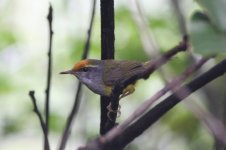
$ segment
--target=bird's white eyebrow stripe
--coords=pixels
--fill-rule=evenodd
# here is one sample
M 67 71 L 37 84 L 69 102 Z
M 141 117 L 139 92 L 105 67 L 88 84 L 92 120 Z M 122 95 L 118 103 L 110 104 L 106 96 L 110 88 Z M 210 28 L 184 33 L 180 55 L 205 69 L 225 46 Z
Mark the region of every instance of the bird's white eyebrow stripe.
M 87 65 L 84 67 L 93 67 L 93 68 L 98 66 L 96 65 Z

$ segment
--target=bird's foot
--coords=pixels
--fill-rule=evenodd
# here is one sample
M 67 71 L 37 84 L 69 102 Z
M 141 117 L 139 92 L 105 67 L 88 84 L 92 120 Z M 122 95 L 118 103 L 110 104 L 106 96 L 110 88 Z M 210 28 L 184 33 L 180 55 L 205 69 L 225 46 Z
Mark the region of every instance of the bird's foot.
M 121 110 L 120 112 L 121 106 L 119 105 L 117 110 L 113 110 L 111 104 L 112 106 L 111 102 L 107 107 L 108 112 L 107 115 L 109 119 L 109 120 L 113 121 L 113 120 L 110 115 L 111 113 L 115 113 L 116 115 L 116 117 L 120 117 L 121 115 Z
M 134 85 L 132 84 L 129 85 L 123 90 L 121 96 L 120 94 L 119 99 L 121 99 L 131 94 L 135 91 Z

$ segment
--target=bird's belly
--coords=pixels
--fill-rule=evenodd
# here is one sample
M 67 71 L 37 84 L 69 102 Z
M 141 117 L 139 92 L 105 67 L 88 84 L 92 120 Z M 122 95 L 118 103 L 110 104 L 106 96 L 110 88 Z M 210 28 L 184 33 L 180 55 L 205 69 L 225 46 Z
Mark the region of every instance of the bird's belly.
M 85 79 L 87 80 L 83 80 L 83 83 L 92 91 L 97 94 L 104 96 L 110 96 L 112 91 L 112 87 L 110 86 L 106 86 L 100 81 L 94 81 L 90 79 Z

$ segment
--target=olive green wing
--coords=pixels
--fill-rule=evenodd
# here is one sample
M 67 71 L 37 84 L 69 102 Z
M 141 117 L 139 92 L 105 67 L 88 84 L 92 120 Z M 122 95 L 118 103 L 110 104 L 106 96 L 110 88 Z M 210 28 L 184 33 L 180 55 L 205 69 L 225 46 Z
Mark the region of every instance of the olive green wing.
M 107 61 L 105 64 L 105 68 L 103 78 L 104 83 L 107 85 L 113 85 L 118 84 L 125 80 L 136 77 L 137 75 L 138 74 L 144 70 L 142 63 L 134 61 L 117 61 L 111 60 L 113 61 Z

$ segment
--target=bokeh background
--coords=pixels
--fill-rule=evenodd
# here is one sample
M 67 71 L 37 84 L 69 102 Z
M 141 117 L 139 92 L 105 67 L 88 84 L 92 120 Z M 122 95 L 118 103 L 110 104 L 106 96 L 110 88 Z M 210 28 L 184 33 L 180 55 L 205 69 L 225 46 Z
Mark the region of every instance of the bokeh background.
M 42 113 L 44 110 L 44 101 L 47 76 L 48 23 L 46 17 L 48 12 L 49 2 L 45 0 L 1 0 L 0 5 L 0 149 L 9 150 L 40 150 L 43 146 L 43 136 L 40 124 L 35 113 L 33 111 L 32 103 L 28 95 L 28 90 L 35 90 L 38 106 Z M 87 30 L 89 25 L 92 0 L 52 0 L 54 14 L 53 27 L 54 32 L 53 41 L 53 65 L 50 109 L 50 134 L 49 138 L 52 149 L 56 149 L 64 127 L 66 119 L 70 111 L 74 101 L 77 80 L 72 76 L 65 76 L 59 75 L 59 72 L 71 68 L 74 63 L 80 60 L 87 34 Z M 205 150 L 212 149 L 214 144 L 214 139 L 210 132 L 201 122 L 189 108 L 186 103 L 181 103 L 170 111 L 159 121 L 141 136 L 132 142 L 132 144 L 126 150 L 147 150 L 151 149 L 156 150 Z M 122 59 L 144 61 L 148 60 L 154 56 L 153 51 L 146 51 L 137 19 L 140 17 L 134 0 L 115 0 L 115 35 L 116 59 Z M 160 52 L 166 51 L 177 44 L 181 40 L 182 34 L 176 13 L 171 0 L 160 0 L 156 1 L 144 0 L 140 0 L 139 3 L 147 28 L 148 33 L 153 41 L 151 45 Z M 83 87 L 82 99 L 78 114 L 73 125 L 71 136 L 66 149 L 73 149 L 86 143 L 88 140 L 97 136 L 99 132 L 99 123 L 100 119 L 99 104 L 99 96 L 94 94 L 85 87 Z M 147 80 L 139 81 L 136 87 L 136 92 L 132 95 L 125 98 L 120 102 L 122 114 L 120 118 L 118 118 L 119 122 L 123 120 L 127 117 L 145 100 L 149 98 L 164 85 L 161 73 L 156 72 Z M 184 70 L 189 64 L 189 60 L 186 54 L 179 54 L 168 64 L 163 67 L 164 76 L 168 81 Z M 93 30 L 89 58 L 100 58 L 100 5 L 98 0 L 97 4 Z M 192 0 L 184 0 L 179 2 L 189 29 L 190 16 L 197 10 L 200 10 L 199 6 Z M 204 92 L 198 92 L 187 99 L 192 106 L 192 100 L 199 104 L 203 109 L 208 110 L 210 105 Z

